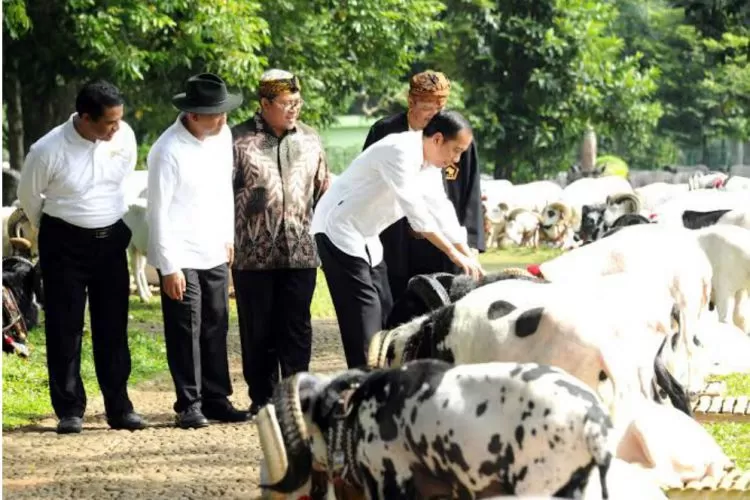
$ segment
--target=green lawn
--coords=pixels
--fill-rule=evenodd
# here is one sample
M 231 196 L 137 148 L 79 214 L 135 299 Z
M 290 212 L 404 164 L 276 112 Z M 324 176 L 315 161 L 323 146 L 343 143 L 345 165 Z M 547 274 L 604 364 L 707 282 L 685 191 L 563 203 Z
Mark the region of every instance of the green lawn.
M 46 353 L 43 328 L 38 327 L 30 332 L 31 355 L 27 360 L 16 356 L 4 355 L 2 364 L 3 378 L 3 429 L 10 429 L 30 424 L 35 420 L 53 413 L 48 393 L 48 378 L 45 359 Z M 136 383 L 150 378 L 167 370 L 166 353 L 161 328 L 153 325 L 161 325 L 161 312 L 157 298 L 156 304 L 143 305 L 135 298 L 131 298 L 131 318 L 129 330 L 129 344 L 131 352 L 132 370 L 129 383 Z M 99 388 L 95 374 L 90 335 L 87 322 L 82 349 L 81 373 L 88 399 L 98 396 Z

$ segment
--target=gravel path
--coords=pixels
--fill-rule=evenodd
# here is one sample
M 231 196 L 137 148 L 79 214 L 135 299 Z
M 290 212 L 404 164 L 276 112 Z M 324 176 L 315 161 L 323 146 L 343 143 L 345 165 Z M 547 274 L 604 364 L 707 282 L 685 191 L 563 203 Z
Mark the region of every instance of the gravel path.
M 55 434 L 56 418 L 41 420 L 35 427 L 3 433 L 3 498 L 12 499 L 202 499 L 221 498 L 250 499 L 257 498 L 261 492 L 257 486 L 261 453 L 255 425 L 251 423 L 233 424 L 212 423 L 208 428 L 196 430 L 182 430 L 175 427 L 172 407 L 174 396 L 172 381 L 168 373 L 156 379 L 139 385 L 129 390 L 135 409 L 149 421 L 151 427 L 137 432 L 110 430 L 105 421 L 101 396 L 91 397 L 82 434 L 62 436 Z M 312 372 L 325 372 L 345 369 L 336 321 L 315 321 L 314 331 Z M 249 400 L 241 371 L 239 339 L 236 333 L 230 333 L 230 364 L 234 393 L 231 398 L 237 407 L 248 408 Z

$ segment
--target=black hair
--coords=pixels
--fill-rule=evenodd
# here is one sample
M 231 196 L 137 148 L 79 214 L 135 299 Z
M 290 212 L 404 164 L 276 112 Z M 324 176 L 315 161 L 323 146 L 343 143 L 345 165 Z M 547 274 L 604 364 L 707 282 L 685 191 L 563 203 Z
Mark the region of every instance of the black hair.
M 457 111 L 448 111 L 444 110 L 437 113 L 426 126 L 423 131 L 423 136 L 427 137 L 431 137 L 437 133 L 441 133 L 447 141 L 455 139 L 459 132 L 464 129 L 472 131 L 471 126 L 467 119 Z
M 77 96 L 75 105 L 78 115 L 88 114 L 95 122 L 104 114 L 105 108 L 123 105 L 124 99 L 119 89 L 113 84 L 105 80 L 97 79 L 87 83 L 82 87 Z

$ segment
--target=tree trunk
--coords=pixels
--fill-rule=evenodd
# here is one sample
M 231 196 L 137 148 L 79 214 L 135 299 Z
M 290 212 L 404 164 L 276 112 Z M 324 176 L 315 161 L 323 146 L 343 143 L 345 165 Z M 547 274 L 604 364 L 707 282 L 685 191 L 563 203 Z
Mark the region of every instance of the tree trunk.
M 499 143 L 498 143 L 495 149 L 495 163 L 493 175 L 494 179 L 506 179 L 512 181 L 513 173 L 513 166 L 507 163 L 507 159 L 512 157 L 506 149 Z
M 588 128 L 584 135 L 581 151 L 580 165 L 582 172 L 592 172 L 594 169 L 596 164 L 597 150 L 597 142 L 596 135 L 593 128 Z
M 23 112 L 20 80 L 16 73 L 8 73 L 5 79 L 5 91 L 7 111 L 6 119 L 8 126 L 8 138 L 7 147 L 9 154 L 9 159 L 10 169 L 20 172 L 24 159 L 25 152 L 24 147 L 24 135 Z M 13 175 L 3 175 L 3 183 L 2 202 L 4 206 L 10 205 L 16 198 L 17 182 Z

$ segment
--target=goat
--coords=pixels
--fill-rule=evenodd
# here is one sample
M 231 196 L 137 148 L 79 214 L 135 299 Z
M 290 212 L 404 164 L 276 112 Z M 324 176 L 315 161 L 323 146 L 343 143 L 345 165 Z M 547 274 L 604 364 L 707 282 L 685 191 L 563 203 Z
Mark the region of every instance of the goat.
M 536 364 L 496 363 L 453 366 L 437 360 L 420 360 L 399 369 L 373 371 L 349 370 L 332 379 L 304 372 L 284 380 L 277 388 L 271 405 L 264 407 L 256 420 L 271 483 L 260 486 L 279 492 L 292 492 L 307 482 L 314 467 L 327 471 L 332 478 L 357 487 L 368 499 L 459 498 L 481 498 L 493 495 L 552 495 L 571 498 L 582 494 L 595 468 L 602 484 L 602 498 L 608 498 L 606 478 L 614 452 L 609 436 L 613 425 L 602 403 L 583 383 L 558 368 Z

